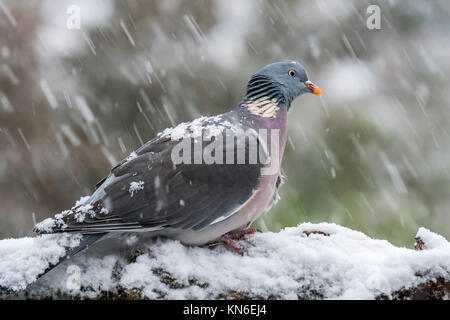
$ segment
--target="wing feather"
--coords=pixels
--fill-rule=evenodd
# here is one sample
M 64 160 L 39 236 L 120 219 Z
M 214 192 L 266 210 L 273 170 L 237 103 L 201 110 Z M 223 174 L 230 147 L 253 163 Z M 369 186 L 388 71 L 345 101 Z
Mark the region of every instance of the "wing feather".
M 75 219 L 76 214 L 69 215 L 65 218 L 66 228 L 57 231 L 93 232 L 98 231 L 121 231 L 152 228 L 175 228 L 201 230 L 211 224 L 225 219 L 240 209 L 254 194 L 258 187 L 262 164 L 184 164 L 174 165 L 170 156 L 173 148 L 180 141 L 173 141 L 169 138 L 162 136 L 152 140 L 136 151 L 136 156 L 125 160 L 113 168 L 110 175 L 101 181 L 89 202 L 94 206 L 95 216 L 88 216 L 81 222 Z M 228 137 L 229 131 L 223 132 L 224 150 L 228 150 L 230 142 L 235 144 L 235 140 Z M 245 145 L 246 159 L 248 160 L 249 147 L 247 141 Z M 132 191 L 132 183 L 138 183 L 141 187 Z M 107 214 L 101 213 L 103 208 L 107 208 Z M 235 155 L 238 150 L 234 148 Z M 210 142 L 204 142 L 204 146 Z

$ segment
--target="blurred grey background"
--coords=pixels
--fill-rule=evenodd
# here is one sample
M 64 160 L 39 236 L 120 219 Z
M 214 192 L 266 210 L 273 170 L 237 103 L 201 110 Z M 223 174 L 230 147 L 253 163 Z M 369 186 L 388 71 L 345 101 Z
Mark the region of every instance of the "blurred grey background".
M 411 246 L 418 227 L 422 225 L 449 238 L 450 98 L 450 1 L 363 1 L 359 0 L 287 1 L 99 1 L 26 1 L 0 0 L 0 238 L 30 235 L 34 219 L 39 221 L 73 205 L 80 197 L 91 193 L 96 182 L 109 172 L 109 168 L 164 128 L 203 115 L 212 115 L 233 109 L 243 96 L 250 75 L 265 64 L 281 60 L 297 60 L 305 66 L 311 79 L 322 88 L 323 96 L 306 95 L 295 101 L 289 115 L 289 139 L 283 166 L 289 179 L 281 191 L 282 200 L 254 224 L 261 229 L 274 231 L 303 222 L 334 222 L 401 245 Z M 381 30 L 369 30 L 366 26 L 367 8 L 371 3 L 381 7 Z M 81 29 L 67 28 L 68 8 L 73 5 L 80 7 Z

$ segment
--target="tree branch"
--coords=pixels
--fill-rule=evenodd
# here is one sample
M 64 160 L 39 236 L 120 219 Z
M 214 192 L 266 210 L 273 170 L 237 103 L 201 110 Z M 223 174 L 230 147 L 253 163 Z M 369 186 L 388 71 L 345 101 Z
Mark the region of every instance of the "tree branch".
M 75 246 L 80 238 L 76 235 L 61 234 L 0 241 L 0 297 L 4 299 L 28 298 L 45 299 L 198 299 L 441 299 L 450 296 L 450 243 L 443 237 L 423 228 L 419 229 L 416 238 L 416 250 L 397 247 L 384 240 L 372 239 L 362 233 L 333 224 L 315 224 L 305 223 L 295 227 L 285 229 L 278 233 L 266 232 L 247 236 L 239 242 L 244 249 L 244 257 L 240 256 L 222 245 L 211 247 L 187 247 L 176 241 L 164 239 L 147 240 L 130 235 L 104 241 L 60 265 L 48 274 L 36 281 L 37 275 L 63 255 L 67 247 Z

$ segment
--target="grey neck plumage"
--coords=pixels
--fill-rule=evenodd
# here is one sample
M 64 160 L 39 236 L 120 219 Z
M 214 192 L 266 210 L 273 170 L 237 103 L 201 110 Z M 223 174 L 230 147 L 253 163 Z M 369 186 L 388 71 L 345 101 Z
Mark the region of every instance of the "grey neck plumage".
M 265 76 L 261 75 L 254 75 L 250 80 L 247 86 L 246 94 L 241 102 L 238 107 L 244 107 L 249 103 L 256 101 L 265 97 L 269 99 L 274 101 L 279 107 L 283 107 L 288 109 L 290 105 L 290 101 L 286 97 L 280 84 Z

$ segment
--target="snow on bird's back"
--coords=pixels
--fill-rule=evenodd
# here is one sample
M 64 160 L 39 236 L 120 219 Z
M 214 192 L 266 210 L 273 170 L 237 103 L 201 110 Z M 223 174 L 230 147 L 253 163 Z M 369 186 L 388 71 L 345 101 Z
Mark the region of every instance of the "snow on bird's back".
M 195 138 L 199 137 L 203 134 L 208 138 L 221 134 L 225 129 L 230 129 L 232 130 L 237 129 L 228 121 L 222 121 L 222 115 L 216 115 L 218 116 L 209 117 L 203 116 L 190 122 L 185 122 L 181 123 L 175 127 L 165 129 L 163 132 L 158 133 L 158 137 L 170 137 L 172 141 L 180 140 L 184 138 Z
M 132 198 L 137 192 L 138 192 L 144 189 L 144 181 L 134 181 L 130 183 L 129 192 Z

